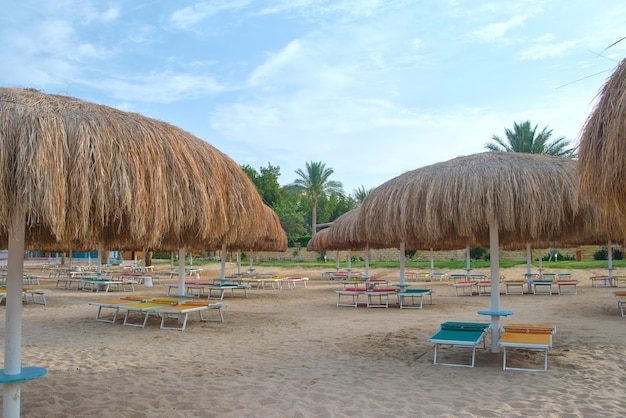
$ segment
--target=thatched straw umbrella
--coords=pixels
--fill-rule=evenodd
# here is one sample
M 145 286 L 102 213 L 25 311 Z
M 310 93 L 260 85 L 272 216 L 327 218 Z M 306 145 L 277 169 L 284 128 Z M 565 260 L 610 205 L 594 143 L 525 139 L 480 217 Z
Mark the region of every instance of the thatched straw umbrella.
M 367 236 L 380 241 L 415 243 L 440 242 L 452 242 L 482 244 L 488 239 L 491 256 L 491 309 L 487 312 L 491 315 L 493 328 L 492 351 L 497 352 L 499 318 L 504 312 L 500 311 L 499 272 L 499 243 L 518 242 L 532 242 L 558 236 L 567 230 L 578 209 L 575 177 L 563 174 L 571 170 L 571 160 L 541 155 L 498 152 L 491 152 L 461 157 L 408 172 L 385 183 L 370 193 L 361 206 L 361 225 L 367 225 Z
M 6 318 L 5 375 L 16 379 L 28 373 L 21 368 L 21 297 L 24 248 L 39 244 L 69 248 L 90 247 L 100 242 L 105 247 L 163 248 L 196 248 L 206 242 L 229 238 L 258 221 L 262 202 L 252 183 L 234 161 L 205 142 L 178 128 L 160 121 L 63 96 L 48 95 L 32 90 L 0 88 L 0 241 L 8 243 L 9 253 Z M 11 383 L 4 386 L 4 417 L 19 416 L 20 383 Z
M 617 213 L 622 219 L 626 218 L 626 151 L 626 60 L 623 60 L 604 85 L 600 93 L 600 98 L 595 108 L 587 120 L 582 131 L 579 147 L 579 170 L 581 191 L 586 195 L 597 205 L 603 207 L 608 211 Z

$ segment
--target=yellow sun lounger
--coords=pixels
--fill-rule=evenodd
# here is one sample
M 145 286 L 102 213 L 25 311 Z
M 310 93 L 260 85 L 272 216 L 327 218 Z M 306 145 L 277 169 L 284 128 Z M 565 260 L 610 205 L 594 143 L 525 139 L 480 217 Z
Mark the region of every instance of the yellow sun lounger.
M 160 329 L 167 329 L 184 331 L 187 323 L 189 314 L 195 312 L 199 313 L 200 321 L 224 322 L 222 308 L 229 306 L 227 302 L 210 303 L 197 301 L 191 301 L 178 305 L 174 305 L 155 309 L 154 312 L 161 315 L 161 324 Z M 217 308 L 219 319 L 208 319 L 203 317 L 203 311 L 209 310 Z M 177 327 L 171 326 L 165 326 L 165 321 L 169 318 L 174 318 L 181 324 Z M 179 321 L 182 315 L 183 321 Z
M 503 370 L 541 371 L 547 371 L 548 349 L 552 347 L 552 338 L 556 331 L 556 326 L 551 324 L 507 324 L 502 327 L 503 333 L 498 344 L 503 348 Z M 542 369 L 532 368 L 525 368 L 507 367 L 507 348 L 519 348 L 542 352 L 544 353 L 544 363 Z
M 99 322 L 114 323 L 116 322 L 119 311 L 120 304 L 133 303 L 148 300 L 152 298 L 145 296 L 129 296 L 127 297 L 92 302 L 88 303 L 93 306 L 97 306 L 98 308 L 95 320 Z M 114 314 L 112 319 L 106 319 L 101 316 L 103 308 L 108 309 L 114 309 Z
M 624 312 L 624 308 L 626 307 L 626 291 L 618 291 L 614 292 L 615 297 L 618 303 L 618 307 L 620 311 L 622 317 L 626 316 Z

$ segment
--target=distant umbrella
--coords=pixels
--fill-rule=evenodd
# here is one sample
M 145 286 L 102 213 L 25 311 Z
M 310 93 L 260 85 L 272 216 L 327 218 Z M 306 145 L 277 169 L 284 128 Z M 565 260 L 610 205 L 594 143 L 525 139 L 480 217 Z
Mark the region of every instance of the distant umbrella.
M 21 374 L 21 297 L 24 247 L 92 248 L 99 243 L 106 247 L 127 248 L 198 248 L 209 242 L 229 239 L 258 222 L 262 202 L 254 186 L 235 162 L 205 142 L 178 128 L 160 121 L 63 96 L 47 95 L 34 90 L 0 88 L 0 241 L 8 243 L 9 253 L 6 311 L 5 377 Z M 4 386 L 4 417 L 19 416 L 20 383 L 11 383 Z

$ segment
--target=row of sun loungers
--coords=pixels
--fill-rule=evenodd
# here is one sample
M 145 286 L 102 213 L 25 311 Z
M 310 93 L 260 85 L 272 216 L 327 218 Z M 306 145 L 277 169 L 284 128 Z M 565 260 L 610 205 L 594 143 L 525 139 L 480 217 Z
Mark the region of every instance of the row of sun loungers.
M 548 366 L 548 349 L 552 347 L 553 336 L 556 332 L 556 326 L 551 324 L 507 324 L 500 329 L 501 335 L 498 343 L 503 351 L 503 370 L 547 371 Z M 470 363 L 439 363 L 444 365 L 468 367 L 474 368 L 476 348 L 486 348 L 486 333 L 491 330 L 491 324 L 485 323 L 459 322 L 443 322 L 439 329 L 428 341 L 435 345 L 433 363 L 438 364 L 439 346 L 446 345 L 461 348 L 468 348 L 472 350 Z M 525 349 L 544 353 L 543 366 L 539 368 L 529 367 L 512 367 L 507 364 L 507 349 Z
M 424 296 L 430 296 L 429 302 L 432 306 L 432 295 L 435 291 L 431 289 L 405 289 L 401 290 L 393 288 L 373 288 L 365 286 L 366 287 L 347 287 L 341 290 L 335 290 L 337 297 L 337 306 L 356 307 L 361 303 L 369 308 L 376 307 L 381 307 L 388 308 L 390 303 L 390 296 L 396 296 L 401 309 L 409 308 L 422 309 Z
M 96 322 L 116 323 L 120 311 L 124 312 L 124 325 L 144 328 L 151 314 L 155 314 L 161 317 L 160 329 L 167 329 L 184 331 L 190 314 L 195 313 L 199 314 L 200 321 L 224 322 L 222 308 L 229 306 L 228 302 L 211 302 L 195 299 L 172 297 L 153 298 L 138 296 L 131 296 L 123 298 L 93 302 L 89 304 L 98 307 Z M 205 318 L 204 313 L 209 310 L 217 310 L 218 318 L 214 319 Z M 103 309 L 113 310 L 112 317 L 110 313 L 103 317 Z M 173 318 L 178 326 L 167 325 L 168 320 Z M 139 323 L 131 316 L 140 318 Z

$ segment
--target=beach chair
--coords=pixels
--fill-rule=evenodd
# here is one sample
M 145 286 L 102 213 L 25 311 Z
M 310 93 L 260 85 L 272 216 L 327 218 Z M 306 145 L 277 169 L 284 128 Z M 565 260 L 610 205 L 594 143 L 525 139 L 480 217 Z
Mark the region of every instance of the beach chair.
M 613 276 L 613 285 L 616 287 L 621 288 L 626 287 L 626 275 L 615 275 L 617 276 Z
M 147 301 L 143 301 L 131 303 L 124 303 L 119 305 L 119 310 L 125 310 L 124 325 L 144 328 L 146 325 L 151 313 L 155 313 L 156 310 L 174 304 L 169 300 L 164 298 L 162 299 L 152 299 Z M 142 322 L 130 322 L 129 320 L 131 311 L 132 312 L 138 313 L 140 317 L 144 317 Z
M 619 310 L 622 317 L 626 316 L 624 312 L 624 307 L 626 307 L 626 291 L 617 291 L 613 293 L 617 301 Z
M 376 307 L 381 307 L 388 308 L 389 304 L 389 295 L 397 295 L 397 290 L 389 288 L 370 288 L 365 291 L 365 295 L 367 296 L 367 308 Z M 371 299 L 378 297 L 378 303 L 374 303 Z
M 503 348 L 503 370 L 540 371 L 547 371 L 548 363 L 548 349 L 552 347 L 553 336 L 556 332 L 556 326 L 551 324 L 507 324 L 502 327 L 502 335 L 499 342 L 499 346 Z M 543 368 L 535 368 L 507 367 L 507 348 L 516 348 L 542 352 L 544 353 L 544 357 Z
M 473 287 L 478 285 L 478 280 L 470 280 L 468 281 L 463 281 L 455 282 L 453 285 L 455 289 L 455 296 L 473 296 Z M 459 292 L 460 289 L 460 294 Z
M 438 351 L 439 345 L 449 345 L 453 347 L 468 348 L 472 348 L 471 364 L 451 363 L 439 363 L 443 365 L 453 366 L 468 367 L 473 368 L 475 363 L 475 352 L 476 348 L 485 348 L 485 334 L 491 328 L 491 324 L 487 323 L 459 322 L 445 322 L 440 325 L 439 331 L 427 340 L 435 345 L 434 356 L 434 360 L 433 364 L 437 364 Z
M 281 290 L 284 285 L 286 285 L 288 289 L 292 290 L 296 288 L 297 287 L 297 283 L 302 283 L 303 287 L 306 288 L 307 286 L 307 281 L 310 280 L 306 277 L 285 277 L 280 281 L 281 283 Z
M 224 284 L 220 285 L 216 285 L 206 286 L 206 289 L 208 289 L 208 293 L 207 298 L 210 299 L 213 297 L 213 291 L 217 292 L 219 296 L 218 299 L 223 300 L 226 290 L 231 290 L 231 294 L 234 298 L 235 294 L 235 290 L 242 290 L 244 293 L 244 297 L 248 298 L 247 290 L 250 288 L 250 284 Z
M 503 280 L 505 287 L 505 295 L 524 295 L 523 287 L 528 283 L 528 279 L 519 278 L 521 279 L 514 278 L 510 279 Z
M 211 303 L 199 301 L 187 301 L 182 304 L 167 306 L 155 309 L 154 312 L 161 315 L 161 322 L 160 329 L 177 330 L 184 331 L 188 320 L 189 314 L 196 312 L 199 313 L 200 321 L 204 322 L 208 321 L 215 322 L 224 322 L 222 308 L 229 306 L 228 302 L 223 302 Z M 208 319 L 203 316 L 203 311 L 217 309 L 219 319 Z M 166 326 L 165 323 L 168 318 L 175 318 L 179 326 Z M 182 321 L 180 321 L 181 315 L 182 317 Z
M 556 283 L 558 287 L 558 295 L 577 294 L 577 288 L 578 280 L 572 278 L 571 273 L 560 273 L 557 277 Z
M 356 287 L 352 288 L 345 288 L 342 290 L 337 290 L 333 291 L 337 294 L 337 307 L 342 306 L 357 307 L 359 303 L 366 303 L 364 302 L 359 302 L 359 296 L 365 295 L 366 289 L 364 288 L 359 288 Z M 342 302 L 341 299 L 343 295 L 345 301 L 346 296 L 347 297 L 352 299 L 352 303 Z
M 398 297 L 399 301 L 400 309 L 410 308 L 411 309 L 422 309 L 423 305 L 423 296 L 430 296 L 430 300 L 429 304 L 432 305 L 432 295 L 435 291 L 431 289 L 404 289 L 398 293 Z M 406 305 L 406 299 L 411 298 L 411 303 Z M 415 298 L 419 298 L 419 305 L 415 303 Z
M 600 287 L 611 287 L 611 279 L 606 275 L 601 275 L 597 276 L 591 276 L 590 279 L 592 282 L 592 286 L 597 288 Z
M 49 289 L 45 289 L 30 287 L 23 287 L 22 291 L 24 303 L 28 301 L 28 296 L 30 296 L 32 301 L 36 304 L 47 305 L 46 295 L 53 292 Z
M 95 321 L 99 322 L 112 323 L 116 322 L 119 311 L 119 305 L 127 303 L 132 303 L 149 300 L 151 298 L 144 296 L 128 296 L 128 297 L 92 302 L 89 303 L 90 305 L 99 307 L 98 308 Z M 113 309 L 114 311 L 113 318 L 111 319 L 102 318 L 102 309 Z
M 555 274 L 544 274 L 543 277 L 536 280 L 532 280 L 531 284 L 532 286 L 532 291 L 534 295 L 552 295 L 552 286 L 555 282 L 556 276 Z

